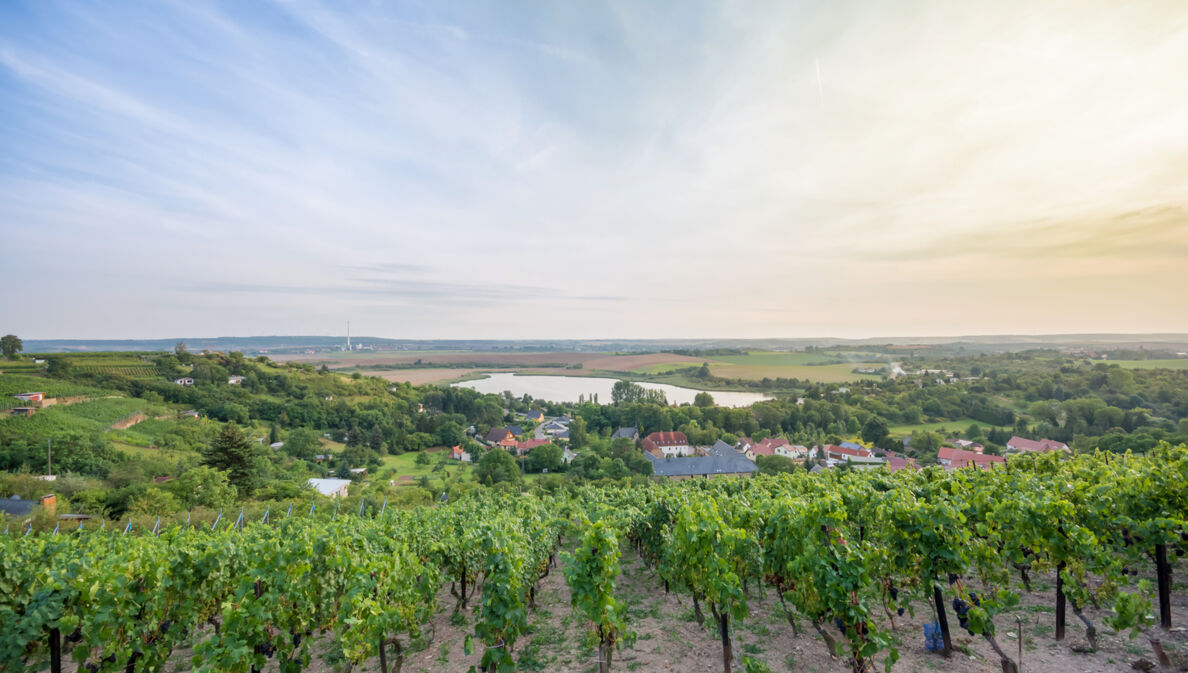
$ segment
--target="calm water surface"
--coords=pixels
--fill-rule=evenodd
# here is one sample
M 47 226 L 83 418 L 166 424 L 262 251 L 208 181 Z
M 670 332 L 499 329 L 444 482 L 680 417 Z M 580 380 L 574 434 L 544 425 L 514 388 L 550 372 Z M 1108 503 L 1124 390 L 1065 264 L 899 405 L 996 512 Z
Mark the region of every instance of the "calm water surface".
M 483 393 L 499 394 L 507 390 L 517 397 L 528 394 L 535 398 L 551 401 L 576 403 L 580 395 L 589 401 L 595 393 L 600 403 L 611 404 L 611 390 L 617 379 L 588 377 L 516 375 L 512 373 L 494 373 L 483 379 L 456 383 L 455 386 L 469 387 Z M 742 407 L 770 398 L 759 393 L 739 392 L 707 391 L 713 396 L 715 403 L 721 406 Z M 670 404 L 692 403 L 698 390 L 663 384 L 640 382 L 642 388 L 663 390 Z

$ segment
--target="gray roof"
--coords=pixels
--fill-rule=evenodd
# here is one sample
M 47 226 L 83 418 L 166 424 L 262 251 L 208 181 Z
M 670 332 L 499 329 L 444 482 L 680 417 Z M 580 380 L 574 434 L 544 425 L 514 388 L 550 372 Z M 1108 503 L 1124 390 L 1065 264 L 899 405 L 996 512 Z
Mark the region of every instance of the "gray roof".
M 39 503 L 37 500 L 28 500 L 20 499 L 17 495 L 11 498 L 5 499 L 0 499 L 0 513 L 7 514 L 13 516 L 25 516 L 30 514 Z
M 673 477 L 678 476 L 701 476 L 706 475 L 752 473 L 757 472 L 758 468 L 750 460 L 731 449 L 732 455 L 720 455 L 716 454 L 703 457 L 685 457 L 657 458 L 647 453 L 643 455 L 653 462 L 653 473 L 657 476 Z
M 731 445 L 719 439 L 709 448 L 710 454 L 723 456 L 734 455 L 740 455 L 738 451 L 734 449 Z
M 611 435 L 611 439 L 622 438 L 626 438 L 633 439 L 638 436 L 638 429 L 634 427 L 621 427 Z

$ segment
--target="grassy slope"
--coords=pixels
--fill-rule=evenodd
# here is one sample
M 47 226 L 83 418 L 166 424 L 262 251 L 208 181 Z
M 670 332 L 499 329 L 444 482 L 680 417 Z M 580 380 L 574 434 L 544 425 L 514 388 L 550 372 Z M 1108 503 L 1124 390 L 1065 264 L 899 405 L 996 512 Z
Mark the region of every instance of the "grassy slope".
M 949 431 L 947 436 L 962 435 L 970 425 L 978 425 L 984 431 L 994 426 L 968 418 L 941 422 L 912 425 L 902 425 L 892 426 L 888 429 L 891 435 L 902 436 L 910 435 L 914 431 L 927 431 L 936 432 L 943 429 Z

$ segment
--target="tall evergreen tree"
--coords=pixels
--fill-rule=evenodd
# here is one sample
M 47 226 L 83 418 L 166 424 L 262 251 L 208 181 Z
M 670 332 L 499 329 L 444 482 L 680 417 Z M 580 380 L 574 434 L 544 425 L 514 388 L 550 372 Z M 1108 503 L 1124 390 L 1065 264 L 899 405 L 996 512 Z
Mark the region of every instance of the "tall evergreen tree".
M 234 423 L 227 423 L 210 445 L 202 450 L 202 464 L 229 472 L 230 482 L 243 494 L 248 495 L 260 486 L 263 480 L 262 460 L 259 449 L 251 442 L 246 437 Z

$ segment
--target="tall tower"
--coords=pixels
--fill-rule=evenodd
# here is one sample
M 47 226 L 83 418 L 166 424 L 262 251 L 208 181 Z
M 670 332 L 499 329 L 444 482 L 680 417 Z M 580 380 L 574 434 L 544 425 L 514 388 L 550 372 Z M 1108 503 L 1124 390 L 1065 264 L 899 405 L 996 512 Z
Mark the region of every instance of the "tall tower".
M 347 344 L 346 348 L 349 352 L 351 350 L 350 333 L 350 323 L 348 320 L 347 325 Z

